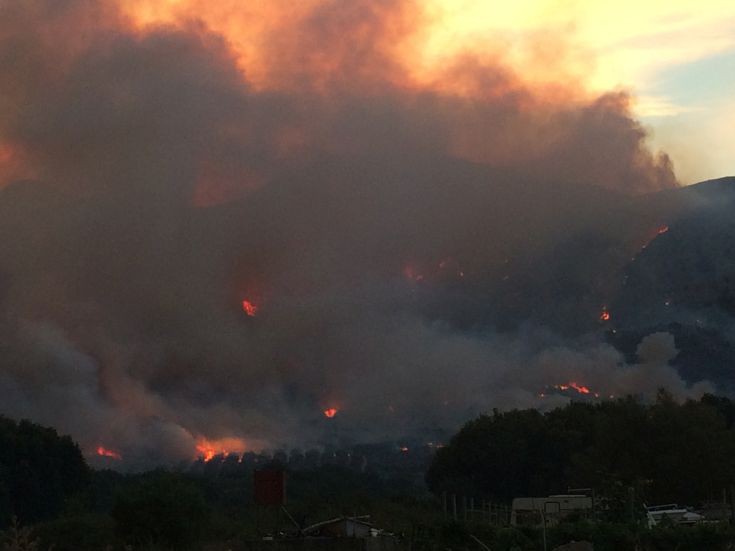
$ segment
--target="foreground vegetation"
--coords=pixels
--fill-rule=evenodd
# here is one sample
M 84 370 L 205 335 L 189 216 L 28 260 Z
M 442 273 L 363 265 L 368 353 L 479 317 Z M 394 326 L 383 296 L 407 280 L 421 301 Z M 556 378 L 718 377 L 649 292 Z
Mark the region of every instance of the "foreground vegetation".
M 434 493 L 445 491 L 503 501 L 520 496 L 540 496 L 566 492 L 570 488 L 592 488 L 604 496 L 629 501 L 628 493 L 633 489 L 638 500 L 651 504 L 675 502 L 694 505 L 706 501 L 723 501 L 723 491 L 728 492 L 735 481 L 735 404 L 727 398 L 708 395 L 699 400 L 679 404 L 662 391 L 656 403 L 647 405 L 630 398 L 598 403 L 573 403 L 545 414 L 532 409 L 487 415 L 467 423 L 445 448 L 438 451 L 427 475 L 427 482 Z
M 530 410 L 487 415 L 468 423 L 436 456 L 426 477 L 433 494 L 409 481 L 384 472 L 358 471 L 330 463 L 289 473 L 287 514 L 254 506 L 252 499 L 252 473 L 223 468 L 186 472 L 156 471 L 127 475 L 111 471 L 91 471 L 76 446 L 71 440 L 37 425 L 0 419 L 0 517 L 4 549 L 54 551 L 245 549 L 245 544 L 269 534 L 294 534 L 303 526 L 341 515 L 368 514 L 375 525 L 397 535 L 402 548 L 414 551 L 482 551 L 481 543 L 493 551 L 542 549 L 543 531 L 537 527 L 517 528 L 486 522 L 452 520 L 442 508 L 441 494 L 449 492 L 502 503 L 521 495 L 544 495 L 582 486 L 596 489 L 600 508 L 589 518 L 576 518 L 546 531 L 548 548 L 574 540 L 592 541 L 596 550 L 735 550 L 735 527 L 728 522 L 687 527 L 666 524 L 650 531 L 643 520 L 643 502 L 677 501 L 693 505 L 713 499 L 722 500 L 722 490 L 735 485 L 735 472 L 731 469 L 735 448 L 735 406 L 729 399 L 710 396 L 680 405 L 662 393 L 657 403 L 648 406 L 629 399 L 597 404 L 576 403 L 545 414 Z

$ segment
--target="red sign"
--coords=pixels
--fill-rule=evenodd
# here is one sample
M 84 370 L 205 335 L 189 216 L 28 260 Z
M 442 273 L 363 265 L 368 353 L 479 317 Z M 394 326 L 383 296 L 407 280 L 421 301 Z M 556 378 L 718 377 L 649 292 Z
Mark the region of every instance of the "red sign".
M 257 505 L 268 506 L 280 506 L 285 504 L 286 498 L 286 475 L 284 470 L 256 470 L 254 473 L 254 500 Z

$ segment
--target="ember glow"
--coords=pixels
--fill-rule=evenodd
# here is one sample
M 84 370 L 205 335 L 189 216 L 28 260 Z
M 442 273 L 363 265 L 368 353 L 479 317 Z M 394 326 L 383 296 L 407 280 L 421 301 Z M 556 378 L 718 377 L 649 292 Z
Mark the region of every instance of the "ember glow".
M 242 302 L 242 308 L 245 313 L 250 317 L 256 317 L 258 312 L 258 308 L 252 301 L 245 299 Z
M 578 384 L 577 382 L 572 381 L 565 384 L 553 385 L 557 390 L 564 391 L 573 390 L 580 394 L 587 395 L 592 394 L 589 388 L 583 385 Z
M 606 310 L 608 309 L 603 309 L 601 312 L 599 317 L 600 321 L 606 322 L 611 320 L 611 315 L 609 311 Z
M 100 445 L 97 447 L 96 452 L 98 456 L 110 458 L 118 461 L 122 461 L 122 455 L 117 452 Z
M 210 461 L 218 455 L 226 456 L 230 454 L 243 454 L 246 450 L 245 441 L 239 438 L 232 438 L 227 438 L 212 440 L 201 438 L 197 441 L 196 448 L 196 458 L 199 458 L 206 462 Z
M 334 418 L 337 414 L 339 410 L 336 408 L 328 408 L 323 411 L 324 416 L 328 418 Z
M 669 232 L 670 228 L 668 225 L 661 225 L 652 230 L 649 231 L 645 237 L 643 244 L 639 247 L 640 251 L 647 249 L 656 238 L 660 236 Z

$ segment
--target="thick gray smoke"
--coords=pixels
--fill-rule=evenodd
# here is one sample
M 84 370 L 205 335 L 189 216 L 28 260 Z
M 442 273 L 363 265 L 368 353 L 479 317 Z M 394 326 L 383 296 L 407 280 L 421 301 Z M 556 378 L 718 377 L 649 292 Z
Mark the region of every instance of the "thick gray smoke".
M 281 75 L 283 86 L 254 87 L 240 69 L 226 40 L 197 22 L 142 30 L 132 26 L 110 1 L 0 0 L 0 327 L 0 413 L 48 423 L 76 437 L 90 454 L 102 444 L 138 465 L 192 458 L 197 439 L 243 438 L 249 445 L 314 444 L 335 421 L 354 439 L 376 439 L 436 428 L 453 429 L 470 415 L 496 407 L 549 407 L 569 399 L 552 386 L 575 382 L 602 396 L 654 392 L 662 385 L 682 396 L 693 393 L 667 364 L 673 343 L 657 334 L 641 345 L 641 365 L 630 365 L 600 338 L 599 312 L 614 290 L 626 258 L 658 221 L 635 197 L 676 185 L 669 161 L 646 150 L 644 130 L 629 116 L 625 94 L 557 103 L 543 100 L 504 64 L 458 61 L 449 74 L 481 92 L 470 96 L 401 86 L 394 77 L 402 68 L 380 55 L 386 16 L 411 9 L 409 2 L 322 2 L 311 15 L 263 47 L 271 73 Z M 330 40 L 360 26 L 358 45 L 330 48 Z M 258 307 L 254 318 L 242 311 L 243 299 Z M 329 406 L 340 410 L 333 421 L 321 414 Z M 311 67 L 315 58 L 332 69 L 324 72 Z

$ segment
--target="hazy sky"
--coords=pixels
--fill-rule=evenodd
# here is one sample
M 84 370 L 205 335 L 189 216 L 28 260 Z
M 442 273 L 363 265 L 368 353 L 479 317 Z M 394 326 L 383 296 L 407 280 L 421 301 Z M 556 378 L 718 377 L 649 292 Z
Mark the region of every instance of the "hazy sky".
M 481 48 L 489 40 L 505 35 L 512 45 L 519 44 L 513 37 L 541 34 L 564 35 L 569 37 L 566 54 L 594 89 L 625 88 L 637 97 L 635 112 L 652 131 L 654 144 L 671 152 L 681 183 L 690 183 L 711 177 L 735 174 L 735 135 L 730 131 L 735 112 L 735 3 L 728 0 L 622 0 L 613 2 L 597 0 L 523 0 L 511 3 L 482 0 L 435 0 L 443 12 L 432 45 L 433 53 L 466 47 Z
M 428 75 L 460 53 L 497 56 L 513 63 L 527 81 L 535 74 L 542 83 L 572 80 L 585 84 L 591 93 L 621 88 L 635 95 L 634 111 L 651 133 L 653 147 L 665 149 L 673 157 L 679 180 L 685 184 L 735 173 L 735 138 L 729 128 L 735 114 L 735 98 L 732 94 L 735 74 L 735 4 L 730 0 L 518 0 L 514 2 L 491 0 L 423 0 L 420 4 L 427 16 L 415 26 L 421 30 L 405 51 L 419 74 Z M 221 0 L 215 4 L 194 0 L 130 0 L 131 12 L 142 23 L 158 23 L 183 16 L 199 18 L 226 36 L 241 54 L 249 73 L 253 75 L 252 58 L 258 44 L 251 38 L 278 18 L 280 2 L 259 0 L 243 4 L 234 0 Z M 306 0 L 289 9 L 295 13 L 314 6 L 314 0 Z
M 0 414 L 50 424 L 76 437 L 90 457 L 102 446 L 136 465 L 190 459 L 205 449 L 320 444 L 337 421 L 358 441 L 451 430 L 479 411 L 526 406 L 550 407 L 570 398 L 554 391 L 575 382 L 602 396 L 655 393 L 661 386 L 684 398 L 714 387 L 700 379 L 684 380 L 669 362 L 677 353 L 673 336 L 655 332 L 634 365 L 604 339 L 608 327 L 617 320 L 627 268 L 654 239 L 672 239 L 677 212 L 694 194 L 645 195 L 678 185 L 669 157 L 651 149 L 638 119 L 655 132 L 655 145 L 671 152 L 683 183 L 735 172 L 728 164 L 728 64 L 732 66 L 732 20 L 725 5 L 698 3 L 696 13 L 675 1 L 655 10 L 650 3 L 532 2 L 498 3 L 439 0 L 0 0 L 0 409 Z M 323 412 L 338 408 L 336 421 Z

